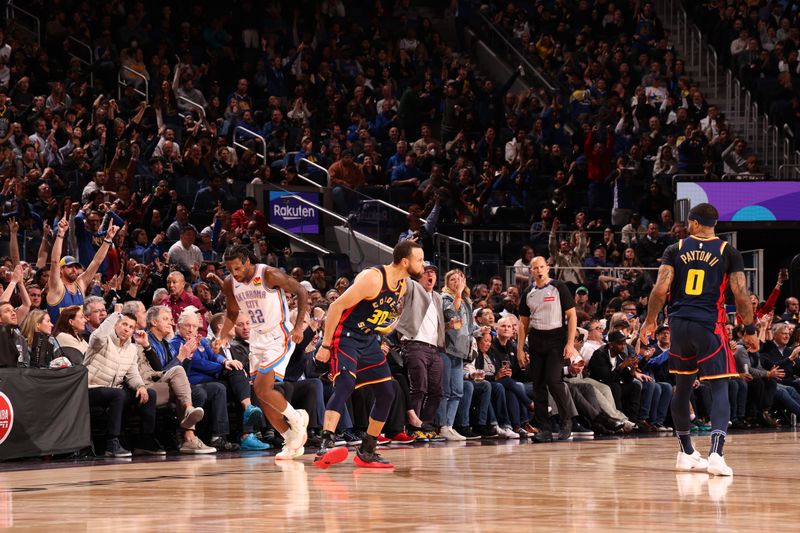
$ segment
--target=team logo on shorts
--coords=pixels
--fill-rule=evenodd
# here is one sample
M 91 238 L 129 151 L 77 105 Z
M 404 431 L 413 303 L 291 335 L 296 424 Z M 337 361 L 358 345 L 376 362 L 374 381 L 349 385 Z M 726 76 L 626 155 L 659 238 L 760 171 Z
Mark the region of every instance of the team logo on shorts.
M 13 427 L 14 417 L 13 407 L 9 398 L 4 393 L 0 392 L 0 444 L 2 444 L 9 436 Z
M 255 277 L 253 281 L 253 285 L 256 286 L 261 286 L 262 284 L 262 282 L 261 277 Z

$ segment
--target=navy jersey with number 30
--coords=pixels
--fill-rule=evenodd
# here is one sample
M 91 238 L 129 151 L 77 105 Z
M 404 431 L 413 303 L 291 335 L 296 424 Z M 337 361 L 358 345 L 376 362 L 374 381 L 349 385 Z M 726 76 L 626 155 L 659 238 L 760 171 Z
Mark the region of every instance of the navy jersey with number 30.
M 673 266 L 674 276 L 669 294 L 668 307 L 668 316 L 700 322 L 713 328 L 716 324 L 728 322 L 725 311 L 725 292 L 731 273 L 744 271 L 741 253 L 724 241 L 716 237 L 707 239 L 692 236 L 670 246 L 665 250 L 662 260 L 662 265 Z

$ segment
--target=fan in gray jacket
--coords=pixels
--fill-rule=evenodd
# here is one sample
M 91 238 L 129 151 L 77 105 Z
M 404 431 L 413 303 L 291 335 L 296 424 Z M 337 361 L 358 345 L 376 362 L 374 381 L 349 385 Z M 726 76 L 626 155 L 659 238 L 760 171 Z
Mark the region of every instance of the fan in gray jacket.
M 128 457 L 132 454 L 120 444 L 119 438 L 122 427 L 123 414 L 130 402 L 137 401 L 141 418 L 141 435 L 135 452 L 154 455 L 164 455 L 165 451 L 157 443 L 154 438 L 157 397 L 155 391 L 147 388 L 138 370 L 138 349 L 131 341 L 136 324 L 136 315 L 112 313 L 90 336 L 88 349 L 83 364 L 87 367 L 89 376 L 89 398 L 91 407 L 100 407 L 107 412 L 107 445 L 105 455 L 112 457 Z
M 439 351 L 444 348 L 445 338 L 445 328 L 441 295 L 434 291 L 438 270 L 436 266 L 426 263 L 420 282 L 409 279 L 403 302 L 403 310 L 396 327 L 402 343 L 402 356 L 407 370 L 410 389 L 411 406 L 423 423 L 422 428 L 415 428 L 415 435 L 419 440 L 436 438 L 433 422 L 442 397 L 442 360 Z
M 472 307 L 469 290 L 466 286 L 466 276 L 460 269 L 453 269 L 446 274 L 442 298 L 443 312 L 445 324 L 445 349 L 441 356 L 443 363 L 443 400 L 440 405 L 437 416 L 440 422 L 440 434 L 448 440 L 461 441 L 474 435 L 464 435 L 453 428 L 459 406 L 464 393 L 464 376 L 463 367 L 466 360 L 472 355 L 473 335 L 477 328 L 472 315 Z M 464 432 L 468 428 L 459 428 Z

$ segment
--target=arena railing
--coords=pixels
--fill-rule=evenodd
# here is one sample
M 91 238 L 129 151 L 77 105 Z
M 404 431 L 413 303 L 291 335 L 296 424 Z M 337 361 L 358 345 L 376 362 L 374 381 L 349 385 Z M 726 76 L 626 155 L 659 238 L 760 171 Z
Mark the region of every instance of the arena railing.
M 266 143 L 264 137 L 257 133 L 242 126 L 237 125 L 234 129 L 233 140 L 233 145 L 242 149 L 255 151 L 256 155 L 262 159 L 265 165 L 267 161 Z M 236 133 L 240 131 L 260 141 L 261 154 L 239 141 Z
M 769 125 L 769 116 L 761 110 L 750 91 L 746 89 L 730 69 L 725 69 L 719 62 L 716 50 L 703 39 L 702 31 L 690 20 L 680 0 L 667 0 L 656 3 L 659 14 L 672 32 L 679 52 L 685 56 L 687 69 L 697 72 L 701 77 L 705 76 L 710 87 L 703 87 L 703 94 L 713 94 L 715 99 L 724 96 L 720 109 L 725 112 L 729 124 L 739 127 L 752 152 L 760 155 L 766 168 L 770 169 L 772 175 L 777 175 L 781 165 L 800 163 L 797 155 L 791 153 L 792 142 L 781 152 L 780 147 L 786 145 L 787 135 L 774 126 Z M 721 69 L 724 69 L 723 84 L 719 83 Z
M 76 59 L 83 64 L 87 66 L 89 70 L 90 86 L 94 87 L 94 76 L 93 70 L 94 60 L 92 48 L 89 44 L 72 36 L 69 36 L 66 41 L 73 42 L 78 46 L 88 51 L 88 60 L 72 52 L 68 52 L 69 56 Z
M 325 256 L 333 254 L 333 252 L 319 245 L 301 237 L 279 226 L 270 223 L 267 227 L 271 230 L 281 234 L 305 247 L 309 248 L 322 255 Z
M 118 73 L 118 100 L 121 100 L 123 87 L 132 86 L 136 93 L 145 98 L 145 101 L 149 103 L 149 83 L 146 77 L 142 74 L 129 67 L 122 65 Z M 144 89 L 143 91 L 134 85 L 132 85 L 127 81 L 123 79 L 122 75 L 123 71 L 132 74 L 133 76 L 142 80 Z
M 440 270 L 449 270 L 451 265 L 456 265 L 462 268 L 468 273 L 472 262 L 472 247 L 470 242 L 439 232 L 435 232 L 432 236 L 437 253 L 438 266 Z M 360 198 L 359 203 L 361 205 L 376 204 L 406 216 L 410 214 L 410 212 L 383 200 L 375 198 L 344 185 L 338 185 Z M 330 175 L 328 170 L 317 163 L 301 157 L 301 161 L 306 163 L 324 172 L 327 177 L 327 185 L 330 186 Z M 453 252 L 451 246 L 462 246 L 462 261 L 453 258 Z
M 204 107 L 200 104 L 184 96 L 178 96 L 178 100 L 185 102 L 194 108 L 198 109 L 201 120 L 206 118 L 206 112 Z M 184 116 L 179 113 L 182 117 Z
M 24 9 L 16 5 L 13 0 L 9 0 L 6 6 L 6 19 L 8 23 L 9 30 L 12 30 L 11 25 L 12 21 L 17 27 L 35 38 L 37 45 L 41 47 L 41 25 L 40 18 L 35 15 L 31 12 Z M 29 27 L 19 19 L 26 18 L 28 23 L 33 27 Z
M 481 25 L 489 30 L 494 38 L 504 47 L 507 54 L 513 57 L 521 63 L 527 75 L 532 76 L 551 96 L 559 92 L 559 88 L 551 82 L 549 78 L 541 72 L 541 70 L 532 64 L 529 60 L 514 44 L 509 41 L 495 25 L 492 21 L 487 18 L 483 13 L 477 10 L 477 14 L 479 18 Z M 482 37 L 486 37 L 485 33 Z

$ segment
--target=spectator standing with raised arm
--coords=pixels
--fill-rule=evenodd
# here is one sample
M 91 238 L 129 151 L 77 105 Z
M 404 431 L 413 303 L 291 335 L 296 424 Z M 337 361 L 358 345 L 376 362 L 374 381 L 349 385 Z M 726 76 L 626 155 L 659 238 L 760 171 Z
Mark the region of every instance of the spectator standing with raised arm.
M 68 215 L 65 215 L 58 223 L 54 245 L 51 254 L 51 266 L 46 297 L 47 309 L 53 323 L 57 322 L 61 309 L 75 305 L 83 305 L 85 295 L 95 274 L 106 257 L 117 231 L 118 227 L 111 223 L 102 244 L 85 270 L 81 272 L 82 266 L 74 257 L 68 256 L 61 258 L 63 241 L 69 227 Z

